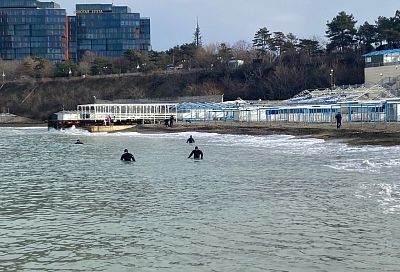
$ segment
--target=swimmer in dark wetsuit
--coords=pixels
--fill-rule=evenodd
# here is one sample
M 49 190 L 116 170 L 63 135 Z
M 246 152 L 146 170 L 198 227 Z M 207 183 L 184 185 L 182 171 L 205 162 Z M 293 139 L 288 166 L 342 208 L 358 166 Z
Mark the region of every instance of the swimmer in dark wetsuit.
M 190 154 L 188 158 L 191 158 L 192 155 L 194 155 L 194 159 L 203 159 L 203 152 L 196 146 L 195 148 Z
M 135 161 L 135 160 L 134 156 L 131 153 L 130 154 L 126 148 L 124 151 L 124 154 L 122 154 L 121 159 L 121 160 L 126 161 Z
M 84 143 L 79 140 L 79 139 L 74 143 L 77 144 L 82 144 Z
M 188 138 L 186 143 L 195 143 L 195 141 L 193 137 L 192 136 L 191 134 L 189 138 Z

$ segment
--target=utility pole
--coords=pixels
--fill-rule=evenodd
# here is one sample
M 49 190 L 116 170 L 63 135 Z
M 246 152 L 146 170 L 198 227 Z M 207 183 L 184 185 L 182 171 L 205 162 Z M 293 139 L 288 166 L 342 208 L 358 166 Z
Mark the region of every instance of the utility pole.
M 197 48 L 202 47 L 202 36 L 200 30 L 198 19 L 197 17 L 197 21 L 196 28 L 194 34 L 194 43 L 196 47 Z

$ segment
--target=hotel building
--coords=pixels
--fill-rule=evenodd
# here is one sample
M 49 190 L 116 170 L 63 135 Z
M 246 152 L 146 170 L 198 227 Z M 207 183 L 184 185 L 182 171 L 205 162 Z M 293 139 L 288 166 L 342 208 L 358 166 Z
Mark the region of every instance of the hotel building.
M 111 4 L 76 4 L 76 16 L 67 16 L 66 11 L 54 2 L 42 2 L 34 0 L 0 0 L 0 58 L 6 60 L 23 59 L 30 56 L 48 59 L 54 62 L 70 59 L 78 62 L 87 50 L 101 57 L 120 57 L 128 49 L 147 51 L 151 49 L 150 36 L 150 18 L 141 18 L 139 13 L 132 13 L 128 6 L 115 6 Z
M 81 58 L 83 54 L 87 51 L 93 52 L 95 55 L 105 57 L 115 57 L 122 56 L 125 51 L 129 49 L 147 51 L 151 49 L 150 40 L 150 18 L 141 18 L 139 13 L 132 13 L 129 7 L 125 6 L 115 6 L 111 4 L 76 4 L 76 16 L 69 17 L 70 41 L 70 54 L 69 58 L 75 60 Z
M 55 62 L 67 59 L 68 55 L 67 36 L 67 26 L 68 28 L 66 13 L 65 9 L 61 9 L 59 5 L 53 2 L 42 2 L 34 0 L 0 0 L 0 58 L 7 60 L 22 59 L 30 56 L 44 58 Z

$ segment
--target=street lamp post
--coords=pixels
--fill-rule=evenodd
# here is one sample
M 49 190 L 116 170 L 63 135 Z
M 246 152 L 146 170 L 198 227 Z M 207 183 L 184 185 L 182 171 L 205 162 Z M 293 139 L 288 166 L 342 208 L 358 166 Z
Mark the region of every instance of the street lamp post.
M 383 85 L 383 73 L 381 73 L 379 74 L 380 78 L 379 83 L 382 87 Z
M 334 71 L 332 68 L 330 71 L 330 75 L 329 73 L 330 77 L 330 82 L 331 92 L 333 89 L 333 75 Z

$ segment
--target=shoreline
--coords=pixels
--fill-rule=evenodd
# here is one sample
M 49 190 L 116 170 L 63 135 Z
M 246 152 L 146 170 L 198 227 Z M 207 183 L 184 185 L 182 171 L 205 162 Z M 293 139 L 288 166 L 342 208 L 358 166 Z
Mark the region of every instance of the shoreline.
M 394 123 L 365 123 L 361 124 L 355 123 L 350 123 L 342 124 L 341 128 L 337 129 L 335 123 L 312 124 L 301 124 L 285 123 L 277 124 L 255 123 L 251 124 L 245 123 L 236 123 L 211 122 L 207 123 L 178 123 L 171 127 L 166 127 L 162 125 L 141 125 L 124 131 L 128 132 L 149 133 L 155 133 L 194 132 L 207 132 L 223 134 L 242 135 L 289 135 L 302 137 L 322 139 L 326 141 L 340 141 L 348 144 L 357 146 L 366 145 L 393 146 L 400 145 L 400 124 Z
M 400 123 L 344 123 L 340 129 L 337 129 L 335 123 L 256 123 L 234 122 L 197 122 L 195 123 L 176 123 L 171 127 L 166 127 L 161 124 L 152 125 L 154 124 L 138 125 L 129 129 L 118 131 L 119 132 L 159 133 L 196 132 L 203 132 L 238 135 L 290 135 L 300 137 L 315 138 L 327 141 L 340 141 L 348 144 L 357 146 L 366 145 L 393 146 L 400 145 Z M 46 123 L 32 122 L 20 123 L 0 123 L 0 127 L 47 127 Z
M 45 123 L 31 123 L 27 122 L 29 123 L 0 123 L 0 127 L 43 127 L 47 128 L 47 124 Z

